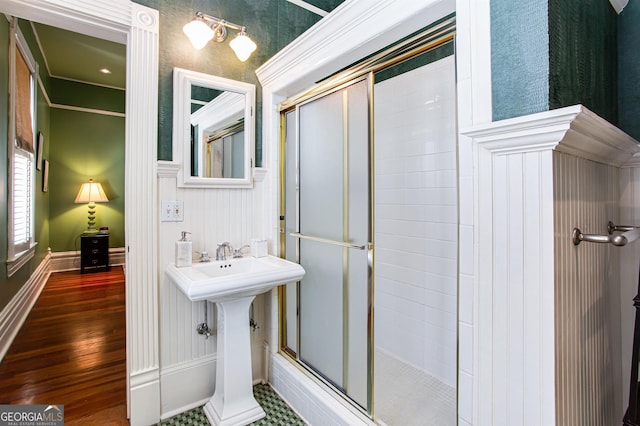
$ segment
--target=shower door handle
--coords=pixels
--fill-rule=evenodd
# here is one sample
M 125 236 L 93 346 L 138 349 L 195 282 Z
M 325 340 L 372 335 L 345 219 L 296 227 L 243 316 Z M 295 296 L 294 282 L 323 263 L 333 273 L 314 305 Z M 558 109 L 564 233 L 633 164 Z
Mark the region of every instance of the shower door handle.
M 289 235 L 299 239 L 305 239 L 323 243 L 341 246 L 342 247 L 351 248 L 361 250 L 365 250 L 370 247 L 371 243 L 367 243 L 362 245 L 352 243 L 333 240 L 310 236 L 294 232 Z

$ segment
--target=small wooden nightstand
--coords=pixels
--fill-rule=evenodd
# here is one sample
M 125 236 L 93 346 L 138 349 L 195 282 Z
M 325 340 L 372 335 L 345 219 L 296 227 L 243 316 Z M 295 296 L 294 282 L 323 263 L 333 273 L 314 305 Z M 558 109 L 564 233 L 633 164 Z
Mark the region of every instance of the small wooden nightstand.
M 109 259 L 109 234 L 83 234 L 81 237 L 81 273 L 85 273 L 85 268 L 91 268 L 91 270 L 102 268 L 106 271 L 110 270 Z

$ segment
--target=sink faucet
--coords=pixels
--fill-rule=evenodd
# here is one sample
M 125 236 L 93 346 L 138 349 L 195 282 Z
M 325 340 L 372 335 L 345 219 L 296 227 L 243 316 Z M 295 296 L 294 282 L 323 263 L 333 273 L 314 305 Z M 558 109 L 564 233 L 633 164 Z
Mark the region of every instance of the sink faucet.
M 225 243 L 218 244 L 218 246 L 216 250 L 216 261 L 225 261 L 226 259 L 226 250 L 224 249 L 228 249 L 229 253 L 233 253 L 233 249 L 230 243 L 228 242 L 223 242 Z

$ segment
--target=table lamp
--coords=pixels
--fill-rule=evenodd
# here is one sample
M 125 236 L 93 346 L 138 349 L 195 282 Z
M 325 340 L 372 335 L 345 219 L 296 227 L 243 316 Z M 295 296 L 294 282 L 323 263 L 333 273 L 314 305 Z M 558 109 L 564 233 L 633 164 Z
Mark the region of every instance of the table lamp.
M 94 182 L 91 178 L 88 182 L 82 184 L 74 203 L 88 203 L 88 228 L 84 233 L 96 233 L 98 232 L 95 227 L 95 202 L 107 202 L 109 201 L 100 183 Z

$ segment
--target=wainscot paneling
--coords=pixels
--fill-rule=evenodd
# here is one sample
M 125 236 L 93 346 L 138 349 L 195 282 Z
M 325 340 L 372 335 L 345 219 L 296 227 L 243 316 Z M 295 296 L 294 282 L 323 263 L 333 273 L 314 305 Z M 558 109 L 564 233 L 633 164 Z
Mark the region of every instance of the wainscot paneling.
M 574 246 L 571 233 L 576 226 L 586 233 L 605 233 L 607 221 L 618 219 L 620 202 L 620 171 L 640 150 L 634 140 L 581 105 L 569 107 L 474 127 L 461 133 L 473 139 L 477 188 L 478 278 L 473 309 L 478 314 L 473 344 L 479 368 L 474 376 L 474 389 L 478 389 L 478 424 L 567 425 L 608 425 L 621 422 L 623 413 L 620 326 L 620 270 L 632 266 L 619 263 L 618 248 L 585 243 Z

